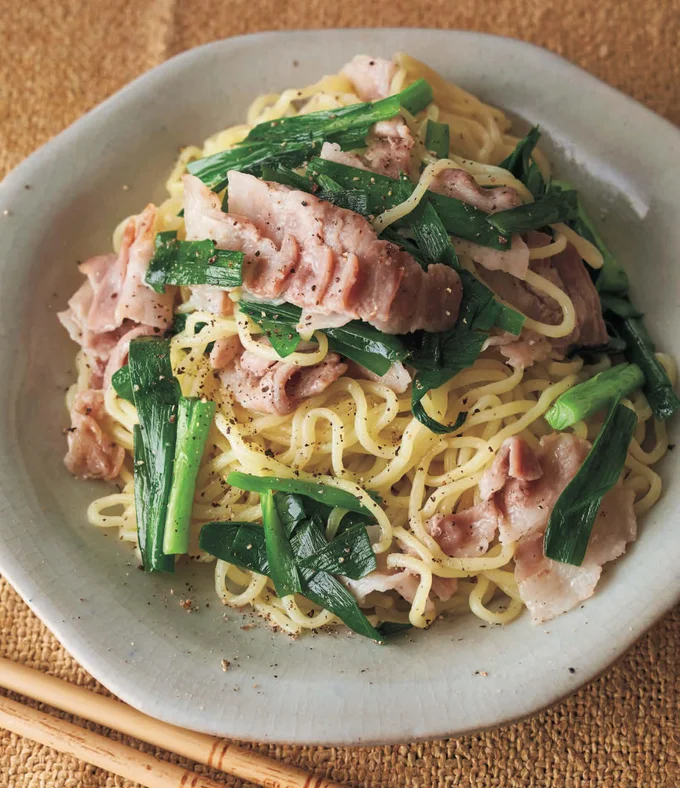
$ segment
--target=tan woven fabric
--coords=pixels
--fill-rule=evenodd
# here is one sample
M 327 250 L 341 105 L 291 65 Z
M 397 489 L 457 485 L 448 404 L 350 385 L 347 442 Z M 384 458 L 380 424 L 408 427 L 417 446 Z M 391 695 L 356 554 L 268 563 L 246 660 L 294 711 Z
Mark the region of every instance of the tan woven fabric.
M 0 0 L 0 172 L 5 173 L 28 153 L 135 76 L 181 50 L 220 37 L 273 28 L 380 25 L 463 27 L 528 39 L 566 56 L 680 124 L 680 61 L 676 49 L 680 34 L 680 3 L 676 0 L 599 1 L 581 0 L 362 0 L 291 2 L 272 0 L 225 0 L 221 2 L 168 0 Z M 499 787 L 565 786 L 621 788 L 680 785 L 679 711 L 680 707 L 680 608 L 646 635 L 617 666 L 564 702 L 526 722 L 486 733 L 445 741 L 382 748 L 334 748 L 255 745 L 260 752 L 289 761 L 352 786 L 495 786 Z M 0 787 L 96 788 L 131 784 L 0 730 Z M 0 578 L 0 654 L 80 684 L 98 686 L 72 659 Z M 242 786 L 242 782 L 222 777 L 225 785 Z

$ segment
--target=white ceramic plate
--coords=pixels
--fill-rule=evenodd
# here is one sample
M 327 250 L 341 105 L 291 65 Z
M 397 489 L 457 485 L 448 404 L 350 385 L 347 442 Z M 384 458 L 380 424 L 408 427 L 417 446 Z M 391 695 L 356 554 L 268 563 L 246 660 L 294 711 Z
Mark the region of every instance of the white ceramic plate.
M 71 479 L 63 465 L 64 389 L 72 380 L 74 347 L 54 317 L 79 281 L 75 261 L 109 248 L 111 230 L 120 219 L 163 197 L 163 184 L 179 148 L 242 120 L 248 103 L 258 94 L 310 83 L 360 52 L 386 56 L 403 48 L 484 99 L 542 127 L 545 146 L 563 175 L 582 188 L 590 207 L 607 207 L 606 237 L 629 269 L 635 297 L 663 348 L 680 359 L 680 222 L 680 134 L 669 123 L 555 55 L 518 41 L 470 33 L 420 30 L 348 30 L 261 34 L 209 44 L 159 66 L 102 104 L 25 161 L 0 188 L 0 570 L 79 662 L 122 699 L 156 717 L 181 726 L 237 738 L 292 742 L 357 743 L 410 741 L 488 727 L 534 712 L 573 690 L 605 668 L 674 603 L 680 593 L 679 485 L 669 483 L 678 470 L 680 451 L 670 455 L 662 466 L 668 492 L 641 525 L 640 537 L 623 559 L 610 566 L 593 600 L 544 627 L 532 627 L 526 615 L 507 628 L 485 627 L 472 615 L 440 622 L 429 631 L 406 634 L 381 648 L 358 636 L 336 633 L 290 639 L 265 628 L 215 602 L 210 567 L 185 568 L 174 577 L 144 575 L 113 532 L 98 531 L 85 523 L 85 507 L 103 488 Z M 178 602 L 188 596 L 201 609 L 188 615 Z M 232 662 L 228 673 L 219 669 L 222 657 Z

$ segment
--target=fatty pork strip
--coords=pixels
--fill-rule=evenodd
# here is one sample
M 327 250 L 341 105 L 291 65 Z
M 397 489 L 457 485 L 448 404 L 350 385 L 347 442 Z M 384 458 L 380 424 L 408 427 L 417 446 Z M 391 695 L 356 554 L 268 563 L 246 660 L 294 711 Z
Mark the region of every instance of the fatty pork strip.
M 93 257 L 78 267 L 87 278 L 68 303 L 68 309 L 57 315 L 74 341 L 82 346 L 90 371 L 90 388 L 77 395 L 71 408 L 71 426 L 67 434 L 69 450 L 64 461 L 71 472 L 81 477 L 111 479 L 118 476 L 125 452 L 109 438 L 102 426 L 105 416 L 103 393 L 100 389 L 109 387 L 112 374 L 125 363 L 131 340 L 140 336 L 160 333 L 168 327 L 172 319 L 174 288 L 168 288 L 166 294 L 159 294 L 145 284 L 144 278 L 154 251 L 154 226 L 157 209 L 149 204 L 140 215 L 130 219 L 125 228 L 119 253 Z
M 307 319 L 319 327 L 318 315 L 323 315 L 333 326 L 360 318 L 389 334 L 407 333 L 417 330 L 442 331 L 454 326 L 462 293 L 460 278 L 454 270 L 444 265 L 430 265 L 426 273 L 408 254 L 392 243 L 380 240 L 367 220 L 354 212 L 340 208 L 306 193 L 275 183 L 270 183 L 233 170 L 229 175 L 229 214 L 221 210 L 219 198 L 194 176 L 184 175 L 185 221 L 188 239 L 212 238 L 220 248 L 242 251 L 245 255 L 244 290 L 260 298 L 281 299 L 303 308 L 302 329 Z
M 515 576 L 521 597 L 531 614 L 534 623 L 541 623 L 571 609 L 592 595 L 602 572 L 602 565 L 617 558 L 636 537 L 636 519 L 633 508 L 634 494 L 619 483 L 604 496 L 582 565 L 574 566 L 551 560 L 543 554 L 543 537 L 552 511 L 559 496 L 580 468 L 590 448 L 589 442 L 567 433 L 554 433 L 542 438 L 536 452 L 519 436 L 506 439 L 479 484 L 481 502 L 456 514 L 432 517 L 427 525 L 430 533 L 447 555 L 460 558 L 484 554 L 497 534 L 502 544 L 518 542 L 515 557 Z
M 320 394 L 332 383 L 346 372 L 347 366 L 336 353 L 329 353 L 320 363 L 310 367 L 302 367 L 280 361 L 271 361 L 246 350 L 221 371 L 220 378 L 240 405 L 254 411 L 284 415 L 291 412 L 300 400 Z
M 532 260 L 529 268 L 563 290 L 573 302 L 576 314 L 576 325 L 572 332 L 563 337 L 547 339 L 526 328 L 518 339 L 507 335 L 492 336 L 490 344 L 500 345 L 501 353 L 507 357 L 511 365 L 525 367 L 536 361 L 545 360 L 552 349 L 562 354 L 571 346 L 596 347 L 607 344 L 608 338 L 599 296 L 584 263 L 573 246 L 569 243 L 565 250 L 549 258 Z M 546 293 L 503 271 L 478 269 L 479 275 L 495 292 L 502 299 L 532 319 L 557 326 L 563 319 L 563 313 L 558 303 Z M 534 249 L 548 244 L 552 241 L 547 234 L 533 231 L 527 234 L 527 244 Z

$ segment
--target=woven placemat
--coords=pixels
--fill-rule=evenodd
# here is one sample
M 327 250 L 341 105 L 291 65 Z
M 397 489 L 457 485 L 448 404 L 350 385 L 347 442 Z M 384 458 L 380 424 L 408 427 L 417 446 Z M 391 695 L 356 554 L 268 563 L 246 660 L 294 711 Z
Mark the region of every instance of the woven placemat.
M 680 34 L 680 5 L 677 0 L 646 0 L 593 3 L 589 0 L 363 0 L 288 2 L 280 0 L 227 0 L 223 2 L 164 0 L 0 0 L 0 173 L 4 173 L 35 148 L 134 77 L 181 50 L 214 39 L 263 29 L 344 26 L 437 26 L 476 29 L 531 40 L 568 58 L 680 124 L 680 61 L 676 49 Z M 680 612 L 678 608 L 649 632 L 614 668 L 567 700 L 525 722 L 493 731 L 447 740 L 391 747 L 342 748 L 245 745 L 353 786 L 495 786 L 500 787 L 565 786 L 621 788 L 680 785 L 679 711 L 680 707 Z M 0 730 L 0 786 L 15 788 L 90 788 L 132 784 Z M 5 582 L 0 578 L 0 654 L 76 683 L 106 692 L 75 663 Z M 128 743 L 172 761 L 177 758 L 127 739 Z M 231 787 L 244 783 L 202 770 Z

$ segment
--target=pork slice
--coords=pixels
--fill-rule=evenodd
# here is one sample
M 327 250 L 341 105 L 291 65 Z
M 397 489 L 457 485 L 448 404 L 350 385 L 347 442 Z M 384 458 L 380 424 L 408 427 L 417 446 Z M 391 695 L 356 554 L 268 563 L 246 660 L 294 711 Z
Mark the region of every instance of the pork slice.
M 445 169 L 436 175 L 430 187 L 431 190 L 444 195 L 467 203 L 487 213 L 494 213 L 510 209 L 521 205 L 522 201 L 517 191 L 509 187 L 484 188 L 479 185 L 471 174 L 461 169 Z
M 530 260 L 528 246 L 519 234 L 514 234 L 511 238 L 511 244 L 509 248 L 500 250 L 485 246 L 463 239 L 453 238 L 452 241 L 457 254 L 467 255 L 476 263 L 491 271 L 503 271 L 519 279 L 524 279 L 529 268 Z
M 118 294 L 115 316 L 119 325 L 127 318 L 139 324 L 161 329 L 166 329 L 172 321 L 175 287 L 167 287 L 164 294 L 157 293 L 144 282 L 147 269 L 154 253 L 154 226 L 156 215 L 156 208 L 150 203 L 140 215 L 132 218 L 125 228 L 117 263 L 123 270 L 122 283 Z
M 244 289 L 262 298 L 280 297 L 314 314 L 364 320 L 389 333 L 405 333 L 421 329 L 432 331 L 446 330 L 455 324 L 462 292 L 460 279 L 454 270 L 442 265 L 430 266 L 427 273 L 405 252 L 395 245 L 378 239 L 371 225 L 359 215 L 280 184 L 268 183 L 239 172 L 229 172 L 229 204 L 234 213 L 220 213 L 218 199 L 197 179 L 185 175 L 185 219 L 188 234 L 199 236 L 210 229 L 219 247 L 245 251 Z
M 524 328 L 518 337 L 505 331 L 490 336 L 486 344 L 487 347 L 499 347 L 501 353 L 512 367 L 516 369 L 523 369 L 531 366 L 535 363 L 547 360 L 552 349 L 552 345 L 546 337 L 530 329 Z
M 494 537 L 498 528 L 500 514 L 493 500 L 482 502 L 459 512 L 449 515 L 436 515 L 427 522 L 426 527 L 431 536 L 435 539 L 444 553 L 450 556 L 459 558 L 480 556 L 487 552 L 490 542 Z
M 397 67 L 394 62 L 381 58 L 377 58 L 364 55 L 357 55 L 343 67 L 342 72 L 352 84 L 356 95 L 363 101 L 371 101 L 384 98 L 390 95 L 391 82 L 397 71 Z
M 515 436 L 504 441 L 491 466 L 485 473 L 479 483 L 480 494 L 484 500 L 493 500 L 500 511 L 499 526 L 499 538 L 502 543 L 517 541 L 525 535 L 545 528 L 555 503 L 566 486 L 576 474 L 588 453 L 590 446 L 589 442 L 567 433 L 555 433 L 541 438 L 538 452 L 534 453 L 524 440 Z
M 106 362 L 123 336 L 138 324 L 162 330 L 168 327 L 172 319 L 175 288 L 168 287 L 165 294 L 159 294 L 145 284 L 144 277 L 154 251 L 154 227 L 156 208 L 149 204 L 142 214 L 129 220 L 124 231 L 119 255 L 101 255 L 92 258 L 78 266 L 87 279 L 68 302 L 68 309 L 57 314 L 59 319 L 68 331 L 72 339 L 82 346 L 90 357 Z
M 222 369 L 230 364 L 242 350 L 242 347 L 238 336 L 235 335 L 227 338 L 221 338 L 215 341 L 213 347 L 210 352 L 209 359 L 212 368 L 218 370 Z
M 133 339 L 143 336 L 157 335 L 159 330 L 149 326 L 142 325 L 131 328 L 122 335 L 111 352 L 107 361 L 103 377 L 102 384 L 104 389 L 108 389 L 111 384 L 111 379 L 114 373 L 118 370 L 126 363 L 129 351 L 130 343 Z
M 524 482 L 537 480 L 544 474 L 538 458 L 526 441 L 517 436 L 511 436 L 504 441 L 497 453 L 490 468 L 484 474 L 479 483 L 479 492 L 482 500 L 489 501 L 493 495 L 503 489 L 509 478 Z
M 637 527 L 633 506 L 634 492 L 618 485 L 606 494 L 595 522 L 587 551 L 581 566 L 573 566 L 548 559 L 543 552 L 544 529 L 539 531 L 522 540 L 515 553 L 515 576 L 522 599 L 528 607 L 534 623 L 541 623 L 573 608 L 591 596 L 601 575 L 603 564 L 616 559 L 624 552 L 627 544 L 635 539 Z
M 562 252 L 550 259 L 556 270 L 566 292 L 573 301 L 577 317 L 578 335 L 575 340 L 580 346 L 595 347 L 606 344 L 608 340 L 607 330 L 604 322 L 600 298 L 585 265 L 572 245 L 568 244 Z
M 368 168 L 377 173 L 396 179 L 403 172 L 408 174 L 411 169 L 411 152 L 414 145 L 414 139 L 408 126 L 402 118 L 398 117 L 387 121 L 380 121 L 374 125 L 364 158 Z
M 223 383 L 232 393 L 239 404 L 248 409 L 260 412 L 284 415 L 291 412 L 302 399 L 322 393 L 329 385 L 344 374 L 347 368 L 338 355 L 331 353 L 320 363 L 311 367 L 301 367 L 283 362 L 271 361 L 262 358 L 253 353 L 247 351 L 221 372 L 220 376 Z
M 593 347 L 607 343 L 608 338 L 598 294 L 583 262 L 571 244 L 563 252 L 548 258 L 531 260 L 529 268 L 565 292 L 573 300 L 576 316 L 575 329 L 566 336 L 550 339 L 551 347 L 562 351 L 575 344 Z M 558 325 L 564 317 L 557 301 L 542 291 L 502 270 L 490 270 L 482 267 L 478 272 L 481 278 L 504 300 L 532 319 L 552 325 Z M 551 243 L 550 237 L 542 233 L 533 232 L 527 234 L 526 244 L 531 249 Z
M 116 314 L 119 297 L 125 273 L 123 264 L 115 254 L 97 255 L 81 264 L 79 269 L 88 279 L 70 301 L 69 305 L 79 321 L 93 333 L 104 333 L 118 327 L 121 323 Z M 90 294 L 88 299 L 86 293 Z
M 201 311 L 207 311 L 217 315 L 226 316 L 233 314 L 233 303 L 229 297 L 229 292 L 219 287 L 208 285 L 196 285 L 189 288 L 190 296 L 187 302 L 195 309 Z
M 449 600 L 456 592 L 458 588 L 458 581 L 454 578 L 449 578 L 433 575 L 432 578 L 431 593 L 443 601 Z
M 302 399 L 318 395 L 324 391 L 347 371 L 347 364 L 343 363 L 337 354 L 329 354 L 318 364 L 311 367 L 301 368 L 297 375 L 293 377 L 288 386 L 288 395 L 296 401 Z
M 221 203 L 218 196 L 212 192 L 195 176 L 184 175 L 184 195 L 185 226 L 188 240 L 200 240 L 208 238 L 214 241 L 219 248 L 244 252 L 246 288 L 262 298 L 278 298 L 285 288 L 299 258 L 299 247 L 292 235 L 284 235 L 278 245 L 250 219 L 235 213 L 225 214 L 221 209 Z M 218 311 L 209 303 L 203 307 L 212 311 Z M 194 288 L 192 298 L 198 289 Z
M 125 450 L 113 441 L 101 426 L 105 413 L 103 392 L 89 389 L 76 395 L 71 408 L 71 427 L 67 433 L 68 451 L 63 461 L 71 473 L 81 478 L 88 478 L 110 480 L 115 478 L 119 475 L 125 456 Z
M 369 169 L 360 155 L 349 151 L 343 151 L 338 143 L 324 142 L 319 155 L 321 159 L 324 159 L 329 161 L 347 166 L 365 170 Z
M 410 374 L 402 362 L 394 362 L 383 377 L 354 362 L 349 362 L 349 367 L 351 378 L 369 380 L 380 383 L 385 385 L 397 394 L 401 394 L 405 393 L 411 383 L 412 379 Z

